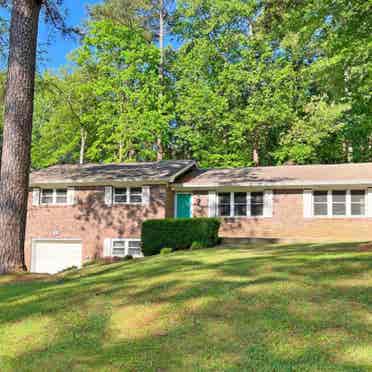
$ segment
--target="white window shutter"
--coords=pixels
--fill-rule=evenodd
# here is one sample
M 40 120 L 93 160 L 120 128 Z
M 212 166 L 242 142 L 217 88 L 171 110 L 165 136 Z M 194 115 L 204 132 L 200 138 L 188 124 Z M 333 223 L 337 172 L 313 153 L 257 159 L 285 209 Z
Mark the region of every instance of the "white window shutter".
M 109 206 L 111 206 L 113 201 L 112 202 L 113 196 L 113 190 L 112 186 L 105 186 L 105 204 Z
M 305 218 L 309 218 L 313 217 L 313 191 L 310 189 L 305 189 L 303 192 L 303 208 L 304 216 Z
M 143 186 L 142 189 L 142 204 L 147 205 L 151 204 L 150 203 L 150 186 Z
M 369 188 L 367 191 L 367 215 L 368 217 L 372 217 L 372 188 Z
M 40 189 L 38 188 L 33 188 L 32 197 L 32 205 L 34 206 L 38 206 L 40 203 Z
M 67 190 L 67 204 L 70 205 L 74 205 L 75 203 L 75 189 L 73 187 L 69 187 Z
M 216 217 L 217 213 L 217 195 L 215 191 L 210 191 L 208 194 L 208 216 L 211 217 Z
M 272 217 L 273 215 L 273 192 L 272 190 L 268 190 L 264 192 L 264 217 Z
M 109 238 L 105 238 L 104 241 L 103 253 L 103 257 L 111 257 L 112 255 L 112 240 Z

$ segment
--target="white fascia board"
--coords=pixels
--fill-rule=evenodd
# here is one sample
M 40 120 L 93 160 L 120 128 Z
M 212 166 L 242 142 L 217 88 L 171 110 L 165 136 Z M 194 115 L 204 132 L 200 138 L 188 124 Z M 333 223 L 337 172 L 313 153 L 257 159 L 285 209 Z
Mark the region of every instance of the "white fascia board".
M 196 165 L 196 162 L 194 161 L 192 161 L 189 165 L 183 168 L 172 176 L 170 179 L 171 184 L 172 183 L 180 176 L 189 170 Z
M 346 187 L 355 186 L 359 188 L 372 187 L 372 180 L 354 180 L 346 181 L 348 180 L 334 181 L 330 180 L 328 181 L 310 181 L 302 182 L 298 181 L 288 182 L 253 182 L 241 184 L 227 184 L 223 185 L 219 184 L 198 184 L 200 185 L 186 184 L 188 183 L 174 185 L 172 188 L 177 191 L 182 190 L 209 190 L 224 189 L 255 188 L 260 188 L 258 189 L 267 188 L 275 189 L 282 188 L 312 188 L 335 187 Z
M 69 187 L 100 186 L 108 186 L 121 187 L 119 186 L 133 187 L 147 185 L 166 185 L 170 182 L 167 180 L 152 180 L 124 181 L 120 181 L 116 180 L 116 181 L 111 180 L 103 181 L 79 181 L 67 179 L 63 181 L 59 181 L 39 182 L 29 183 L 31 188 L 37 187 L 44 188 L 64 188 Z

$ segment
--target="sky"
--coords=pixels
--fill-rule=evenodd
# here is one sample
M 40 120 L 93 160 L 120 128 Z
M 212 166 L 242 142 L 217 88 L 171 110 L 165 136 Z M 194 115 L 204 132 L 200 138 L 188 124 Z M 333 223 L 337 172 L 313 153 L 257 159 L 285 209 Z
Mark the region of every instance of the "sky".
M 55 32 L 51 32 L 51 26 L 46 26 L 41 19 L 39 33 L 39 44 L 42 47 L 46 40 L 50 40 L 51 43 L 46 54 L 43 57 L 43 61 L 38 65 L 39 70 L 51 69 L 55 70 L 67 63 L 67 55 L 78 46 L 78 38 L 64 37 Z M 83 22 L 87 16 L 87 5 L 97 4 L 101 2 L 101 0 L 65 0 L 64 5 L 68 12 L 67 24 L 70 26 L 77 26 Z M 4 11 L 0 11 L 0 15 L 4 15 Z
M 78 38 L 64 37 L 60 34 L 55 32 L 51 32 L 51 26 L 47 26 L 41 21 L 39 35 L 39 39 L 41 42 L 46 41 L 50 36 L 52 41 L 48 49 L 48 53 L 44 57 L 45 59 L 38 68 L 45 69 L 55 69 L 66 64 L 68 54 L 78 46 Z M 65 0 L 64 5 L 68 12 L 67 24 L 70 26 L 77 26 L 85 21 L 88 14 L 87 9 L 87 5 L 93 5 L 101 2 L 101 0 Z

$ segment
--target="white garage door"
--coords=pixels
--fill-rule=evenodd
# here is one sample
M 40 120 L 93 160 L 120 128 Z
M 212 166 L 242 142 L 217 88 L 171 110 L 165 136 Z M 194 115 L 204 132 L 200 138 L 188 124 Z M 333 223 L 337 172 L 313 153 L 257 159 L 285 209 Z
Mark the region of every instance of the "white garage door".
M 38 240 L 33 242 L 31 272 L 38 273 L 46 273 L 53 274 L 74 266 L 80 268 L 82 265 L 82 246 L 81 242 L 77 241 L 49 240 Z

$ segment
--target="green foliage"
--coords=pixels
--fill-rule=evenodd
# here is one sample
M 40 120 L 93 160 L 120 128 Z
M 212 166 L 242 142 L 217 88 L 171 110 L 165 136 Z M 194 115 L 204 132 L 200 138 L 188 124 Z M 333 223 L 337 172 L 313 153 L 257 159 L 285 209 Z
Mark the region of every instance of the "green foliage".
M 321 162 L 330 163 L 372 160 L 372 106 L 370 90 L 372 84 L 371 39 L 372 15 L 368 1 L 356 0 L 351 4 L 348 0 L 300 1 L 251 1 L 231 0 L 203 1 L 197 0 L 165 1 L 166 28 L 171 38 L 183 41 L 177 49 L 167 48 L 164 69 L 164 80 L 160 78 L 158 38 L 160 2 L 156 0 L 107 0 L 91 9 L 91 18 L 80 47 L 72 54 L 73 65 L 55 75 L 44 71 L 36 86 L 33 144 L 33 167 L 41 167 L 61 162 L 78 162 L 82 157 L 84 161 L 104 162 L 156 160 L 161 142 L 166 157 L 196 159 L 202 167 L 273 165 L 289 162 L 300 164 Z
M 197 250 L 206 248 L 206 247 L 203 243 L 198 241 L 194 241 L 191 245 L 190 249 L 193 250 Z
M 159 50 L 146 40 L 140 32 L 109 21 L 101 21 L 90 24 L 90 30 L 81 48 L 74 54 L 73 58 L 81 70 L 93 77 L 87 83 L 92 96 L 96 98 L 96 103 L 91 112 L 92 118 L 98 127 L 95 133 L 95 138 L 87 153 L 89 159 L 96 160 L 103 159 L 108 162 L 130 160 L 154 160 L 156 156 L 155 145 L 158 137 L 162 138 L 162 143 L 167 143 L 169 121 L 171 120 L 171 108 L 168 104 L 166 96 L 161 102 L 159 96 L 161 86 L 158 71 Z
M 167 247 L 163 248 L 160 250 L 160 255 L 167 255 L 173 252 L 173 249 L 171 248 L 165 248 Z
M 143 251 L 146 256 L 157 254 L 160 252 L 163 247 L 173 247 L 174 250 L 189 249 L 194 241 L 198 241 L 206 247 L 209 247 L 218 244 L 218 232 L 220 225 L 219 219 L 213 218 L 194 218 L 192 219 L 173 219 L 151 220 L 145 221 L 142 228 L 142 237 Z

